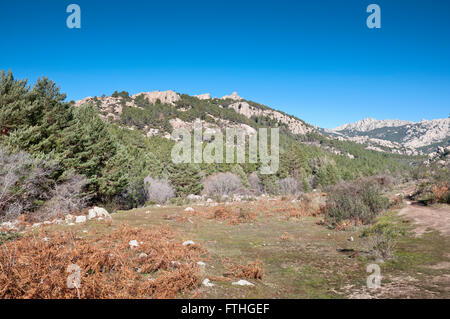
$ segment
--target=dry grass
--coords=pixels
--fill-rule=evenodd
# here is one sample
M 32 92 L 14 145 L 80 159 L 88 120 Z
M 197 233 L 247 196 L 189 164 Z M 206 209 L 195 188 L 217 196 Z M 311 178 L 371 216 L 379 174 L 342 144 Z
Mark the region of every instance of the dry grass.
M 170 230 L 163 228 L 152 230 L 135 229 L 127 226 L 123 226 L 111 234 L 93 240 L 81 239 L 70 232 L 54 233 L 49 234 L 43 231 L 39 234 L 29 235 L 17 240 L 8 242 L 0 247 L 0 298 L 172 298 L 181 293 L 197 287 L 200 283 L 199 268 L 196 264 L 205 250 L 197 246 L 183 247 Z M 76 264 L 81 270 L 81 286 L 75 290 L 67 287 L 68 274 L 67 269 L 70 264 Z M 129 240 L 137 240 L 140 244 L 137 248 L 130 249 Z
M 229 225 L 235 225 L 254 222 L 259 216 L 266 217 L 283 216 L 288 219 L 293 218 L 299 218 L 307 216 L 316 216 L 324 214 L 325 208 L 317 199 L 321 199 L 324 195 L 318 194 L 301 201 L 291 202 L 288 198 L 284 200 L 280 198 L 269 200 L 262 200 L 251 202 L 245 202 L 233 203 L 228 205 L 222 204 L 215 207 L 196 207 L 195 212 L 185 212 L 187 214 L 208 219 L 213 219 L 225 222 Z
M 255 211 L 251 211 L 241 207 L 230 207 L 226 208 L 224 207 L 220 207 L 215 209 L 213 215 L 209 217 L 217 220 L 224 221 L 231 225 L 235 225 L 243 223 L 248 223 L 254 221 L 258 215 Z
M 288 233 L 287 232 L 283 233 L 280 237 L 280 240 L 283 241 L 287 241 L 292 240 L 292 236 Z
M 444 185 L 441 186 L 437 185 L 433 185 L 431 189 L 431 191 L 435 199 L 435 201 L 440 202 L 444 202 L 444 198 L 445 199 L 449 197 L 448 192 L 449 194 L 449 190 L 448 186 Z
M 227 272 L 225 273 L 225 277 L 243 278 L 248 279 L 252 279 L 263 280 L 264 274 L 263 263 L 259 260 L 252 262 L 248 262 L 247 265 L 236 264 L 229 262 L 226 266 Z

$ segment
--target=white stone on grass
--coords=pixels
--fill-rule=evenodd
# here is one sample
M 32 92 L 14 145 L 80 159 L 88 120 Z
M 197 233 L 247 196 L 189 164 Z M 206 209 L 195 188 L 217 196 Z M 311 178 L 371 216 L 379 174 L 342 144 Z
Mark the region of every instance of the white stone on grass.
M 247 286 L 253 286 L 255 285 L 245 280 L 240 280 L 236 282 L 231 283 L 233 284 L 231 285 Z
M 190 240 L 183 242 L 182 246 L 183 245 L 184 246 L 188 246 L 195 245 L 195 242 L 191 240 Z
M 94 207 L 88 211 L 88 219 L 90 220 L 96 218 L 111 219 L 111 215 L 103 208 L 99 207 Z
M 139 246 L 139 244 L 137 240 L 131 240 L 130 242 L 129 240 L 129 245 L 131 249 L 132 249 Z
M 212 287 L 214 286 L 213 282 L 212 284 L 208 278 L 205 278 L 202 283 L 203 286 L 208 287 Z

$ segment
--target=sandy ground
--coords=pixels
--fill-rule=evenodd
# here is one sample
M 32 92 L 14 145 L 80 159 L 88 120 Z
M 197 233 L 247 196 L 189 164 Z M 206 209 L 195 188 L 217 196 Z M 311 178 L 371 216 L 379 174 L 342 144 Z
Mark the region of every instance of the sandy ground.
M 421 236 L 429 229 L 437 230 L 442 234 L 446 236 L 450 236 L 450 207 L 447 205 L 440 207 L 431 207 L 425 206 L 415 203 L 407 202 L 408 206 L 407 206 L 400 211 L 399 214 L 408 218 L 412 219 L 415 224 L 415 232 L 417 236 Z

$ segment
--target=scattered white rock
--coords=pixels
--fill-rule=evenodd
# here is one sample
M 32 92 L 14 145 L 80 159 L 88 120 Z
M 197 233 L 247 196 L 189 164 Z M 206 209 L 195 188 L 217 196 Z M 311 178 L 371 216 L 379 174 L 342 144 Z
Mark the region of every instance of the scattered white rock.
M 65 216 L 65 221 L 69 223 L 70 222 L 74 221 L 75 218 L 76 217 L 70 214 L 69 214 Z
M 202 283 L 203 286 L 208 287 L 212 287 L 214 286 L 213 282 L 212 284 L 208 278 L 205 278 Z
M 157 100 L 160 100 L 162 104 L 163 103 L 168 104 L 175 105 L 175 102 L 181 99 L 180 95 L 175 92 L 171 90 L 166 90 L 168 91 L 161 91 L 145 92 L 136 94 L 132 96 L 133 101 L 136 97 L 142 95 L 145 99 L 146 97 L 151 104 L 155 104 Z
M 50 241 L 48 240 L 50 239 L 46 237 L 45 236 L 42 240 L 46 242 Z
M 354 238 L 351 236 L 348 240 L 352 242 L 354 241 Z
M 238 94 L 237 92 L 234 92 L 230 95 L 226 95 L 221 98 L 224 99 L 229 99 L 236 100 L 240 100 L 242 99 Z
M 139 257 L 140 259 L 145 258 L 149 256 L 145 253 L 140 253 L 138 257 Z
M 233 284 L 231 285 L 247 286 L 253 286 L 255 285 L 245 280 L 240 280 L 236 282 L 231 283 Z
M 136 240 L 131 240 L 129 243 L 129 245 L 131 249 L 135 247 L 138 247 L 139 245 L 138 241 Z
M 75 221 L 75 223 L 86 223 L 87 219 L 86 216 L 76 216 Z
M 187 207 L 184 211 L 188 212 L 192 212 L 195 210 L 191 207 Z
M 198 195 L 191 194 L 187 196 L 187 200 L 188 199 L 192 201 L 199 201 L 203 198 L 202 197 Z
M 206 202 L 208 203 L 212 203 L 214 201 L 210 198 L 208 198 Z
M 0 223 L 0 228 L 8 230 L 17 230 L 16 223 L 12 222 L 5 222 L 1 224 Z
M 32 226 L 32 228 L 40 227 L 42 224 L 43 223 L 34 223 Z
M 197 265 L 202 266 L 200 267 L 205 267 L 206 265 L 207 264 L 201 261 L 199 261 L 198 263 L 197 261 Z
M 190 240 L 183 242 L 182 246 L 183 245 L 184 246 L 188 246 L 195 245 L 195 242 L 191 240 Z
M 196 97 L 201 100 L 206 100 L 211 99 L 211 95 L 208 93 L 203 93 L 205 94 L 194 95 L 194 97 Z

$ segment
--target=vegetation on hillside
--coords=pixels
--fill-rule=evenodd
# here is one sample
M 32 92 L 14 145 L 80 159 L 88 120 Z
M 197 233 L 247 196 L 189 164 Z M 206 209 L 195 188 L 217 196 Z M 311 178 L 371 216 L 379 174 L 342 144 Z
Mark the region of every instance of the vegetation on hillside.
M 55 191 L 69 181 L 81 206 L 97 203 L 124 208 L 138 207 L 149 201 L 147 185 L 143 180 L 148 176 L 154 181 L 164 180 L 178 198 L 201 193 L 209 176 L 220 173 L 229 173 L 237 176 L 241 184 L 240 193 L 255 190 L 273 194 L 285 193 L 295 183 L 295 192 L 324 187 L 348 180 L 383 172 L 400 175 L 406 172 L 414 158 L 366 150 L 362 145 L 334 140 L 316 133 L 305 136 L 294 136 L 280 123 L 264 117 L 253 117 L 249 119 L 227 107 L 235 101 L 217 99 L 203 100 L 183 94 L 175 105 L 162 104 L 159 100 L 153 105 L 143 96 L 138 96 L 134 100 L 138 107 L 130 107 L 125 104 L 131 99 L 127 91 L 115 92 L 113 96 L 122 100 L 123 110 L 119 122 L 102 120 L 96 103 L 88 103 L 78 107 L 67 101 L 55 83 L 46 78 L 39 79 L 31 88 L 25 80 L 16 80 L 11 72 L 0 72 L 0 126 L 2 130 L 0 144 L 4 160 L 8 161 L 7 156 L 20 156 L 28 161 L 27 168 L 14 177 L 19 183 L 7 187 L 8 199 L 1 199 L 0 216 L 5 217 L 6 213 L 13 210 L 15 215 L 27 212 L 36 212 L 43 209 L 52 210 L 48 205 L 55 196 Z M 256 128 L 267 126 L 277 126 L 282 128 L 280 142 L 280 168 L 275 175 L 259 175 L 259 164 L 245 163 L 182 165 L 174 165 L 170 158 L 173 141 L 157 136 L 148 138 L 139 130 L 145 127 L 156 128 L 169 132 L 172 128 L 169 121 L 174 118 L 190 121 L 199 118 L 212 123 L 219 119 L 239 124 L 246 124 Z M 31 202 L 21 207 L 14 207 L 25 191 L 20 185 L 27 185 L 29 179 L 43 170 L 45 178 L 38 180 L 45 189 L 25 196 Z M 255 107 L 266 110 L 266 106 L 249 101 Z M 249 184 L 250 175 L 258 183 Z M 2 171 L 0 177 L 5 178 L 6 173 Z

